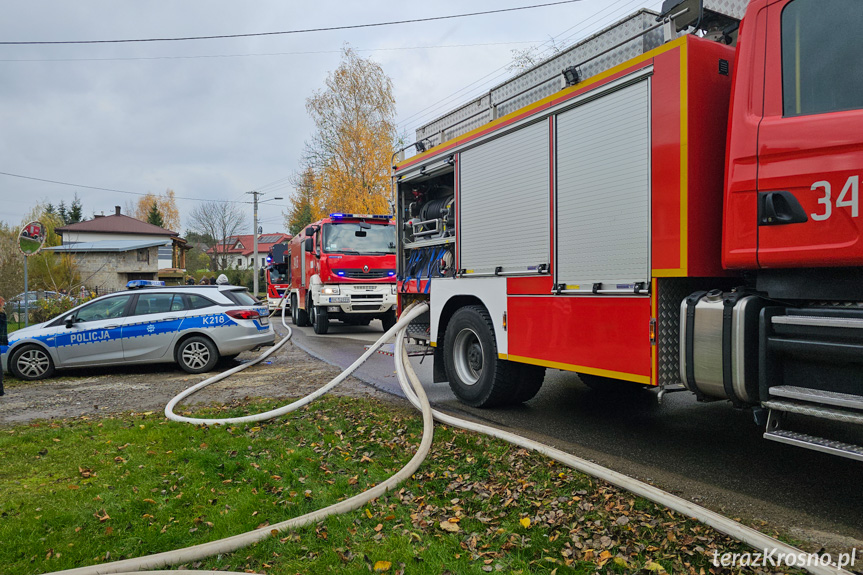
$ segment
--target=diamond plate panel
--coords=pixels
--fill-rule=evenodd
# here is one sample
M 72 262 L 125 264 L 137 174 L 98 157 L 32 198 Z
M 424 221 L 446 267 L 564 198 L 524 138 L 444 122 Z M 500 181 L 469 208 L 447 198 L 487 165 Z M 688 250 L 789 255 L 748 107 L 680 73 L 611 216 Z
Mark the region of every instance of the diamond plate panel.
M 553 57 L 493 88 L 488 93 L 417 129 L 416 140 L 427 138 L 435 145 L 470 131 L 490 121 L 558 92 L 565 86 L 561 74 L 564 69 L 578 64 L 583 78 L 588 78 L 662 45 L 663 35 L 661 28 L 638 37 L 643 31 L 655 24 L 656 13 L 649 10 L 641 10 L 610 26 Z M 583 65 L 579 65 L 598 54 L 603 54 Z M 615 45 L 623 43 L 619 47 L 612 49 Z
M 679 343 L 680 333 L 680 304 L 691 292 L 691 281 L 674 278 L 658 278 L 657 283 L 657 306 L 658 310 L 657 329 L 658 379 L 659 385 L 673 385 L 681 383 L 679 375 L 680 347 Z
M 743 19 L 745 12 L 750 0 L 704 0 L 704 8 L 739 20 Z

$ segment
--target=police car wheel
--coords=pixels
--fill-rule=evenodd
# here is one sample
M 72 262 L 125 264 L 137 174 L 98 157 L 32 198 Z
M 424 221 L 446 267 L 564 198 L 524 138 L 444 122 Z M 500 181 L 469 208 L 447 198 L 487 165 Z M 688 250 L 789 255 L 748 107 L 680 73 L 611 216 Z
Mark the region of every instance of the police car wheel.
M 219 355 L 215 346 L 209 339 L 198 336 L 194 336 L 182 342 L 176 352 L 176 358 L 177 362 L 184 371 L 195 374 L 210 371 L 216 364 L 219 360 Z
M 14 352 L 10 358 L 9 368 L 13 375 L 18 379 L 30 381 L 47 378 L 53 374 L 54 370 L 54 366 L 53 361 L 47 351 L 36 345 L 25 345 Z

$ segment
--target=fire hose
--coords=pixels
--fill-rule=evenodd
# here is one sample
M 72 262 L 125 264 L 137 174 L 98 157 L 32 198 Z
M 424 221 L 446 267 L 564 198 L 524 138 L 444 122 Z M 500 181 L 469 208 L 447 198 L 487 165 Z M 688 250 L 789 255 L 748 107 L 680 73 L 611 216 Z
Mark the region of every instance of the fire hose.
M 431 408 L 421 383 L 409 362 L 404 343 L 408 325 L 415 318 L 428 311 L 428 304 L 413 304 L 405 309 L 399 321 L 350 366 L 330 382 L 309 395 L 282 407 L 255 415 L 220 419 L 183 417 L 174 413 L 173 409 L 179 402 L 206 387 L 262 361 L 277 351 L 291 339 L 292 331 L 285 321 L 285 305 L 281 306 L 281 320 L 288 333 L 279 343 L 254 360 L 202 381 L 177 395 L 165 407 L 165 416 L 174 421 L 207 425 L 254 422 L 276 418 L 307 405 L 342 382 L 385 343 L 395 336 L 395 363 L 398 380 L 404 395 L 412 405 L 423 413 L 423 434 L 419 448 L 407 464 L 391 477 L 364 492 L 325 508 L 263 528 L 198 545 L 136 558 L 57 572 L 69 575 L 85 575 L 128 574 L 146 570 L 151 573 L 190 575 L 222 574 L 240 575 L 223 571 L 149 571 L 171 565 L 182 564 L 236 551 L 281 532 L 292 530 L 318 522 L 331 515 L 350 512 L 383 495 L 411 476 L 420 466 L 431 448 L 434 420 L 466 430 L 485 434 L 542 454 L 563 464 L 699 521 L 758 550 L 773 549 L 788 555 L 802 555 L 803 551 L 705 508 L 648 484 L 557 449 L 499 429 L 457 418 Z M 852 574 L 836 566 L 810 565 L 804 568 L 815 575 Z

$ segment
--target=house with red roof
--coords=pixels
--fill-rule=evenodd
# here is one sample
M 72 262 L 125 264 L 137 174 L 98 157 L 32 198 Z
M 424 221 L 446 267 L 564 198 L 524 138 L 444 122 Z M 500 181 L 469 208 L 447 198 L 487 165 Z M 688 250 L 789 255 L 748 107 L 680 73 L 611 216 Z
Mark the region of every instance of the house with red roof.
M 120 206 L 115 206 L 115 213 L 109 216 L 97 215 L 91 219 L 56 228 L 56 232 L 62 237 L 62 245 L 49 249 L 58 253 L 66 253 L 73 256 L 82 278 L 82 282 L 87 288 L 98 292 L 122 289 L 128 281 L 140 279 L 161 279 L 181 284 L 185 270 L 186 241 L 176 232 L 122 214 Z
M 254 237 L 251 233 L 247 235 L 237 235 L 229 236 L 208 250 L 207 254 L 211 256 L 218 254 L 218 258 L 223 258 L 228 268 L 245 269 L 254 268 Z M 258 268 L 264 267 L 267 254 L 272 246 L 281 243 L 288 243 L 293 236 L 286 233 L 272 233 L 270 234 L 259 234 L 258 239 Z

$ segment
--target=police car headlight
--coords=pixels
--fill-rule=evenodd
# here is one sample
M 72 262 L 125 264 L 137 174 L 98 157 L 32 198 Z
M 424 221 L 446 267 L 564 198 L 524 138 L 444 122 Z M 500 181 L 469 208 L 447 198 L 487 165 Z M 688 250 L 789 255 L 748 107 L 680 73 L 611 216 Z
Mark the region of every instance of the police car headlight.
M 338 286 L 329 286 L 322 288 L 322 292 L 321 290 L 322 295 L 339 295 L 340 291 Z

